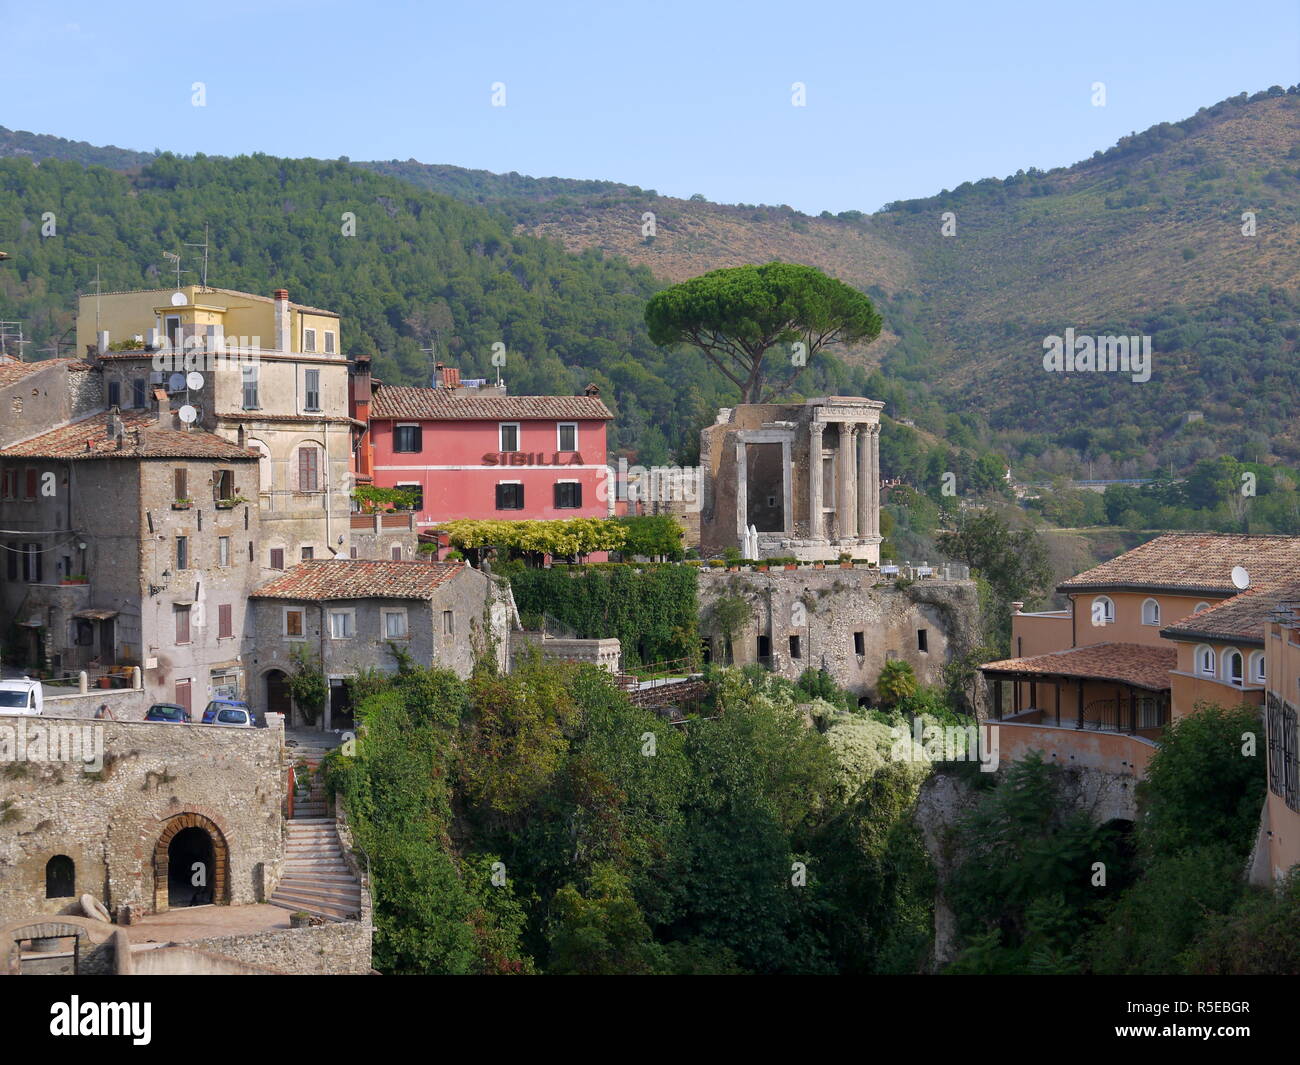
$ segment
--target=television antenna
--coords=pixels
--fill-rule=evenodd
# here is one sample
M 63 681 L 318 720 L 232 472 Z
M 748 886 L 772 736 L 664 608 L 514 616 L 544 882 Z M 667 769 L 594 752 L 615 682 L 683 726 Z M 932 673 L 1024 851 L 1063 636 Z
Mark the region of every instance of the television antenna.
M 205 222 L 204 231 L 204 241 L 202 244 L 192 243 L 187 243 L 183 246 L 195 248 L 202 248 L 203 252 L 203 263 L 201 281 L 201 288 L 206 291 L 207 287 L 208 255 L 209 244 L 208 237 L 208 224 Z M 178 275 L 178 289 L 179 287 L 179 273 Z
M 174 265 L 176 276 L 176 288 L 180 290 L 181 284 L 181 277 L 182 273 L 188 273 L 192 271 L 182 270 L 182 259 L 180 254 L 166 251 L 164 251 L 162 256 Z
M 20 319 L 11 321 L 0 321 L 0 355 L 10 354 L 9 349 L 11 344 L 16 350 L 13 354 L 19 361 L 23 361 L 23 346 L 32 342 L 24 338 L 23 323 Z

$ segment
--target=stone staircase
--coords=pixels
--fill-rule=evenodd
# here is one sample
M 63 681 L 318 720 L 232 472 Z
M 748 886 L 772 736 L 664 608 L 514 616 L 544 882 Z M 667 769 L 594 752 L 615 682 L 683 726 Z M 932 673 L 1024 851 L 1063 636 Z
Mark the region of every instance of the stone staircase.
M 293 798 L 293 815 L 286 821 L 285 864 L 282 877 L 270 899 L 271 904 L 296 912 L 301 911 L 332 921 L 356 920 L 361 916 L 363 888 L 345 861 L 334 817 L 328 816 L 327 797 L 318 777 L 318 767 L 328 748 L 300 744 L 289 748 L 289 758 L 296 771 L 296 787 Z
M 302 911 L 333 921 L 355 920 L 361 917 L 362 887 L 345 861 L 334 818 L 321 817 L 296 817 L 287 822 L 286 858 L 283 875 L 269 901 L 274 905 L 293 911 Z

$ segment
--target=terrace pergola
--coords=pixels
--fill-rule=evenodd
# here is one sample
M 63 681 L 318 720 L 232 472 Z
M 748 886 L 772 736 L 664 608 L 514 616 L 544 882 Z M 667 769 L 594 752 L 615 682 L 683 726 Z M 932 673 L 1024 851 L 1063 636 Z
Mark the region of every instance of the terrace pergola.
M 1058 727 L 1129 733 L 1160 730 L 1170 719 L 1170 671 L 1176 667 L 1176 653 L 1173 649 L 1134 644 L 1099 644 L 1029 657 L 992 662 L 979 667 L 992 688 L 992 719 L 1052 724 Z M 1006 682 L 1010 682 L 1010 706 L 1006 697 Z

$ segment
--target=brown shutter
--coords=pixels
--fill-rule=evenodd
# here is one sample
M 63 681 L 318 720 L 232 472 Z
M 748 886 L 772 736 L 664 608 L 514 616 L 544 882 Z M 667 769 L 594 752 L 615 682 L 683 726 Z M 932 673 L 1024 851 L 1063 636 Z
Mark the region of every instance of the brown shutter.
M 218 606 L 219 618 L 219 637 L 229 637 L 233 636 L 232 607 L 230 604 L 222 604 Z

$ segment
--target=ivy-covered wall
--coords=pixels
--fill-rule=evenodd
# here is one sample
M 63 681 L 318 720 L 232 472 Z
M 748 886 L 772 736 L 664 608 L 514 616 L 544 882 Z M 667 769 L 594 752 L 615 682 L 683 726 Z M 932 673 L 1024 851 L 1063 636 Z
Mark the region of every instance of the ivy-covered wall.
M 522 616 L 544 613 L 575 630 L 579 638 L 617 638 L 621 641 L 625 664 L 662 661 L 695 655 L 698 649 L 697 567 L 670 564 L 639 567 L 623 565 L 572 571 L 568 568 L 530 569 L 513 572 L 510 577 L 516 604 Z

